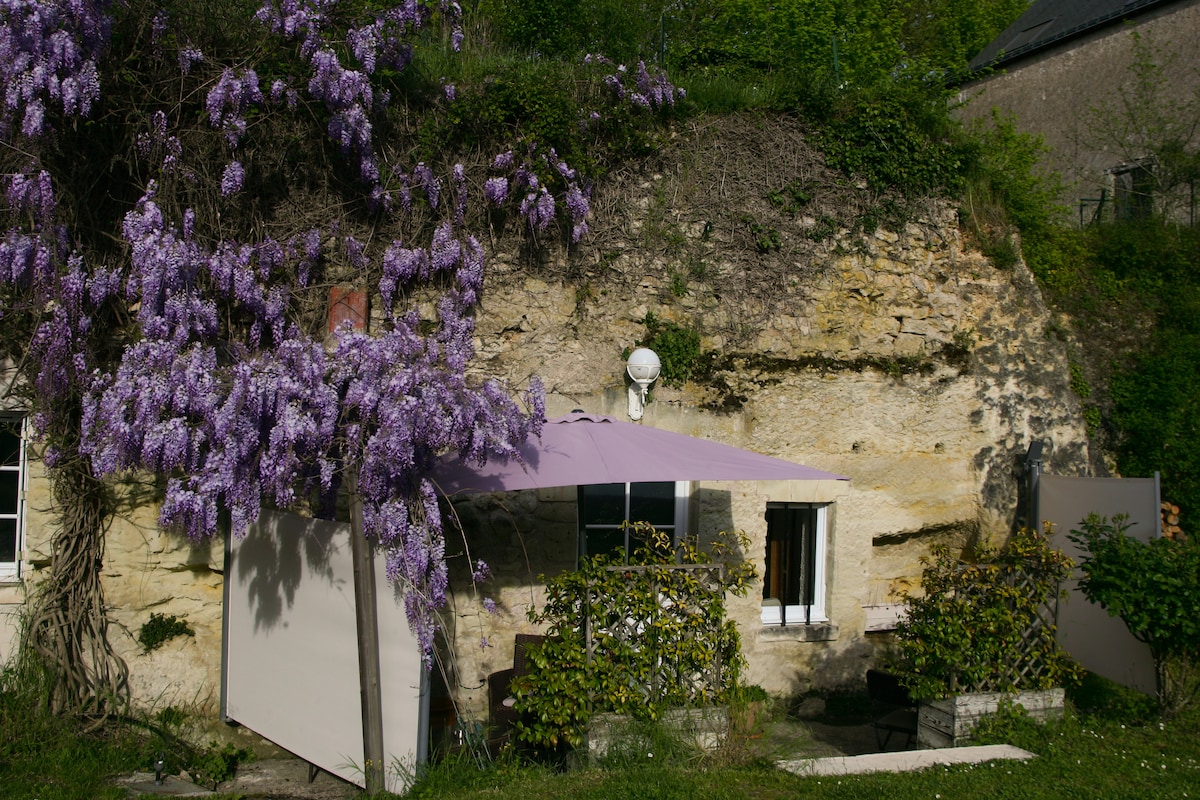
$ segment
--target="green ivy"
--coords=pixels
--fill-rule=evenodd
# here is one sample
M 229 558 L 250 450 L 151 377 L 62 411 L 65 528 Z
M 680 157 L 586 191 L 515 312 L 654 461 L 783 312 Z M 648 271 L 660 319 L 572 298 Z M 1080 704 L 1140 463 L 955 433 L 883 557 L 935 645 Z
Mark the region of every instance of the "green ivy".
M 154 650 L 170 639 L 183 635 L 194 636 L 194 631 L 185 619 L 171 615 L 165 615 L 152 612 L 147 622 L 142 625 L 137 638 L 147 653 Z
M 1010 691 L 1051 688 L 1076 680 L 1080 669 L 1057 647 L 1054 625 L 1038 626 L 1041 610 L 1060 596 L 1060 583 L 1070 576 L 1072 560 L 1050 546 L 1046 536 L 1030 529 L 1021 529 L 999 550 L 984 549 L 972 563 L 953 556 L 945 546 L 936 547 L 924 561 L 920 596 L 905 594 L 909 614 L 898 624 L 895 667 L 915 697 L 938 698 L 969 691 Z M 1013 668 L 1014 656 L 1032 668 L 1025 671 Z
M 725 592 L 744 595 L 756 573 L 752 564 L 738 558 L 746 544 L 744 536 L 723 534 L 705 551 L 690 543 L 673 544 L 670 535 L 643 523 L 628 523 L 632 540 L 643 543 L 627 558 L 622 553 L 585 559 L 580 568 L 547 580 L 547 598 L 543 609 L 530 612 L 531 621 L 548 626 L 544 641 L 526 649 L 530 672 L 515 679 L 512 688 L 520 718 L 516 725 L 518 738 L 534 746 L 553 749 L 579 746 L 592 715 L 602 712 L 627 714 L 638 720 L 655 721 L 670 707 L 695 707 L 729 702 L 743 664 L 736 625 L 726 618 Z
M 651 349 L 658 355 L 661 362 L 660 378 L 665 384 L 677 387 L 696 376 L 699 369 L 702 353 L 699 333 L 667 320 L 661 320 L 652 312 L 648 312 L 642 323 L 646 326 L 646 336 L 637 344 Z
M 956 192 L 963 186 L 963 175 L 978 156 L 977 143 L 953 126 L 943 112 L 931 110 L 932 98 L 889 96 L 874 97 L 863 93 L 843 101 L 836 115 L 818 130 L 817 138 L 829 164 L 849 175 L 862 176 L 873 187 L 880 190 L 894 189 L 910 196 L 936 195 Z

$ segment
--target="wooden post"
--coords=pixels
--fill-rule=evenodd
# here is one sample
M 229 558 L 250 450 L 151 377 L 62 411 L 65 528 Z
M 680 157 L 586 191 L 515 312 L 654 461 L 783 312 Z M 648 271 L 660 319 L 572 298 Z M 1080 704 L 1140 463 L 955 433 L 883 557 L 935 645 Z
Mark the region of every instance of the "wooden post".
M 374 546 L 364 535 L 362 505 L 356 465 L 347 465 L 346 484 L 349 495 L 352 552 L 363 743 L 363 768 L 366 795 L 375 796 L 385 790 L 384 754 L 379 636 L 374 561 Z M 328 330 L 332 338 L 348 321 L 353 331 L 365 332 L 367 326 L 366 293 L 360 290 L 336 287 L 330 290 Z
M 362 503 L 358 489 L 356 468 L 352 467 L 347 471 L 347 486 L 350 493 L 351 540 L 353 567 L 363 734 L 365 791 L 370 796 L 375 796 L 385 789 L 384 778 L 384 754 L 377 600 L 374 565 L 374 546 L 363 534 Z

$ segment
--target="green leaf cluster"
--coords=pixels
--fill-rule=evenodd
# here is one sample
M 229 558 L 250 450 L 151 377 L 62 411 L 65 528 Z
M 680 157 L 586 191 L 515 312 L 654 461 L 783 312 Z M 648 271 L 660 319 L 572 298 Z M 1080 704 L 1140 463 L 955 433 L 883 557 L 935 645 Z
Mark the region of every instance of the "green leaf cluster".
M 656 60 L 663 46 L 664 16 L 672 5 L 671 0 L 480 0 L 478 9 L 487 17 L 500 41 L 514 50 L 570 60 L 587 53 L 598 53 L 620 61 Z
M 147 622 L 143 624 L 138 633 L 138 640 L 147 653 L 154 650 L 170 639 L 180 636 L 194 636 L 194 631 L 185 619 L 172 615 L 166 615 L 155 612 L 151 614 Z
M 628 557 L 618 553 L 585 559 L 580 568 L 547 580 L 547 599 L 542 610 L 531 612 L 531 620 L 548 626 L 545 640 L 528 648 L 529 673 L 515 679 L 512 688 L 520 718 L 516 726 L 518 738 L 535 746 L 549 749 L 580 746 L 589 720 L 598 712 L 614 712 L 653 722 L 668 708 L 703 706 L 728 702 L 743 665 L 736 625 L 726 618 L 725 593 L 744 594 L 755 574 L 753 565 L 736 557 L 746 544 L 742 536 L 723 534 L 705 551 L 688 542 L 673 544 L 669 535 L 643 523 L 630 523 L 631 537 L 641 543 Z
M 1074 680 L 1079 668 L 1056 646 L 1054 625 L 1043 622 L 1046 607 L 1053 605 L 1060 594 L 1060 583 L 1070 575 L 1071 559 L 1051 547 L 1045 534 L 1022 528 L 999 550 L 985 549 L 970 563 L 951 554 L 945 546 L 933 548 L 931 556 L 925 557 L 921 583 L 923 595 L 904 595 L 909 611 L 896 630 L 897 648 L 893 665 L 915 697 L 940 698 L 962 692 L 1046 689 Z
M 1194 700 L 1200 687 L 1196 681 L 1183 679 L 1179 671 L 1195 664 L 1200 656 L 1200 545 L 1194 540 L 1159 537 L 1146 542 L 1128 535 L 1128 519 L 1119 515 L 1110 520 L 1092 513 L 1069 536 L 1085 551 L 1080 564 L 1083 575 L 1078 586 L 1086 597 L 1123 621 L 1134 637 L 1148 645 L 1155 663 L 1160 710 L 1169 714 L 1177 712 Z
M 668 320 L 663 320 L 649 311 L 643 321 L 646 328 L 646 336 L 637 344 L 651 349 L 659 356 L 661 363 L 660 377 L 665 384 L 678 387 L 694 377 L 699 371 L 702 353 L 700 334 L 696 331 Z

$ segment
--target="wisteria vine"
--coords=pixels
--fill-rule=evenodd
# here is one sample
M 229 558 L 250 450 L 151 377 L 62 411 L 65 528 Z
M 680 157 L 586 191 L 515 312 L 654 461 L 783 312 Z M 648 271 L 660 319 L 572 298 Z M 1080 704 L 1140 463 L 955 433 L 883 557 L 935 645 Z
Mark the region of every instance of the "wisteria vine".
M 447 590 L 445 536 L 436 491 L 427 476 L 435 458 L 451 451 L 476 462 L 511 457 L 544 416 L 541 384 L 533 380 L 520 404 L 502 384 L 469 380 L 476 308 L 483 288 L 484 248 L 467 230 L 471 202 L 514 211 L 534 238 L 561 222 L 575 244 L 588 234 L 592 186 L 550 146 L 523 139 L 493 158 L 482 186 L 474 185 L 464 164 L 390 163 L 378 138 L 398 73 L 412 66 L 418 34 L 441 24 L 455 52 L 463 44 L 462 10 L 447 0 L 405 0 L 352 21 L 337 0 L 265 0 L 254 18 L 295 53 L 293 61 L 219 63 L 192 43 L 163 8 L 147 15 L 149 48 L 204 102 L 153 107 L 133 142 L 131 156 L 146 168 L 139 201 L 124 214 L 118 236 L 125 253 L 118 261 L 100 259 L 60 222 L 55 175 L 39 158 L 40 146 L 52 147 L 55 126 L 88 116 L 101 100 L 100 68 L 113 26 L 113 4 L 103 0 L 0 0 L 0 70 L 6 89 L 0 135 L 30 155 L 5 178 L 7 231 L 0 245 L 0 285 L 28 300 L 22 311 L 34 321 L 30 350 L 41 431 L 51 431 L 56 397 L 81 396 L 77 450 L 100 476 L 147 469 L 168 479 L 159 522 L 200 540 L 228 528 L 241 536 L 265 504 L 286 508 L 309 502 L 328 507 L 351 469 L 363 503 L 365 533 L 386 549 L 388 575 L 404 586 L 409 620 L 428 658 Z M 254 190 L 254 125 L 270 113 L 319 120 L 351 171 L 377 229 L 420 208 L 426 231 L 413 239 L 353 235 L 338 217 L 276 239 L 251 224 L 240 237 L 225 231 L 220 206 Z M 301 322 L 300 305 L 325 289 L 311 280 L 316 275 L 369 290 L 375 304 L 370 330 L 326 331 Z M 631 72 L 597 57 L 613 101 L 652 111 L 671 105 L 682 93 L 641 63 Z M 102 308 L 121 308 L 131 322 L 118 358 L 98 358 L 96 314 Z M 218 148 L 189 153 L 189 119 L 202 118 Z M 200 159 L 220 151 L 226 160 L 209 186 Z M 457 86 L 443 81 L 436 103 L 459 103 Z M 185 199 L 205 194 L 214 199 L 198 208 Z M 53 464 L 61 442 L 50 441 L 46 458 Z M 487 565 L 475 564 L 471 574 L 485 581 Z

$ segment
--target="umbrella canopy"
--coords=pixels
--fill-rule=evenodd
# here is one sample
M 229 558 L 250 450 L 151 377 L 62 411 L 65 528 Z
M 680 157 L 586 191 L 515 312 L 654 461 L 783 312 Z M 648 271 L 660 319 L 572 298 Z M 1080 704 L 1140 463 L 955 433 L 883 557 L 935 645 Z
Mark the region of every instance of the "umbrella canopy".
M 492 461 L 481 467 L 465 463 L 452 456 L 442 460 L 432 476 L 445 494 L 474 491 L 484 492 L 630 482 L 745 480 L 849 480 L 843 476 L 712 441 L 626 422 L 612 417 L 578 412 L 546 421 L 540 438 L 528 440 L 520 449 L 525 463 Z

